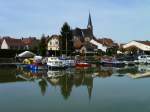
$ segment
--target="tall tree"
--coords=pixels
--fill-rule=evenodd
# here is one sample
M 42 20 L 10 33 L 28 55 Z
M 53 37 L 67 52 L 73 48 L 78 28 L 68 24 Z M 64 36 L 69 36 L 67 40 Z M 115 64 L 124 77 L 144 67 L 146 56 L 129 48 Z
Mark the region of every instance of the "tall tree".
M 61 42 L 61 49 L 62 51 L 66 51 L 67 54 L 73 52 L 74 49 L 73 44 L 73 37 L 71 29 L 68 23 L 66 22 L 65 22 L 62 27 L 61 30 L 61 37 L 62 35 Z
M 46 55 L 47 47 L 46 49 L 47 45 L 46 42 L 46 38 L 44 34 L 43 34 L 40 41 L 39 48 L 39 52 L 41 56 L 45 56 Z

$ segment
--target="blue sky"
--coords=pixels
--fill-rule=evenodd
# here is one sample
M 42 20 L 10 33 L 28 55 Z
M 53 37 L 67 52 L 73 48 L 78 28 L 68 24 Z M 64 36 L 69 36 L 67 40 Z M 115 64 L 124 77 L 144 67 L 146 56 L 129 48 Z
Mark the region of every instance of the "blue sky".
M 118 42 L 125 42 L 133 40 L 150 40 L 150 0 L 0 0 L 0 35 L 3 36 L 7 35 L 19 38 L 23 36 L 35 36 L 40 37 L 43 33 L 47 35 L 59 34 L 61 27 L 66 20 L 72 28 L 79 27 L 84 28 L 87 26 L 88 16 L 89 10 L 91 13 L 94 29 L 94 34 L 97 38 L 106 37 L 111 38 Z

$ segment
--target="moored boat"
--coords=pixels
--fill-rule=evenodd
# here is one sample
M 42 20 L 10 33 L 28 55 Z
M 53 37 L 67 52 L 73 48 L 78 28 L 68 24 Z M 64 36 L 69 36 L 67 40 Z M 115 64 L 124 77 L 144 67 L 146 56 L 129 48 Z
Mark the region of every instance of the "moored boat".
M 125 63 L 121 61 L 119 61 L 114 58 L 104 58 L 100 60 L 102 61 L 101 62 L 102 66 L 115 67 L 124 67 L 125 65 Z
M 75 67 L 76 65 L 76 61 L 72 59 L 64 57 L 60 57 L 59 59 L 62 60 L 66 67 Z
M 86 62 L 77 62 L 76 65 L 76 67 L 91 67 L 91 64 Z
M 62 60 L 57 57 L 48 57 L 48 60 L 47 65 L 49 69 L 63 69 L 67 68 L 67 67 L 63 60 Z

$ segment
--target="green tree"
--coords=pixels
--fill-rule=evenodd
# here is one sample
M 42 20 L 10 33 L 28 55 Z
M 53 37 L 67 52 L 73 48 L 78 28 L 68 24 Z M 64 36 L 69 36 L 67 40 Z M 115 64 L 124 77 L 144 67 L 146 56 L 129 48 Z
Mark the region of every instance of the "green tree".
M 39 52 L 41 56 L 45 56 L 46 54 L 47 49 L 46 38 L 44 34 L 43 34 L 40 41 L 39 48 Z
M 61 38 L 62 36 L 61 41 L 60 45 L 61 43 L 60 47 L 61 45 L 61 50 L 68 54 L 74 51 L 73 42 L 73 37 L 71 29 L 68 23 L 66 22 L 65 22 L 62 27 L 61 30 Z

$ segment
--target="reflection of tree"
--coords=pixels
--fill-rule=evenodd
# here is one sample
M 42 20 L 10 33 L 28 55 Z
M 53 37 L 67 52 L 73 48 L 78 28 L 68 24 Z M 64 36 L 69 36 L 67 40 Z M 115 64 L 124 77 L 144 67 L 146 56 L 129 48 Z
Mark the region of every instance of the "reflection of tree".
M 84 80 L 83 85 L 86 85 L 87 87 L 89 97 L 89 101 L 91 99 L 93 86 L 93 78 L 91 77 L 85 77 Z
M 86 86 L 87 88 L 88 93 L 89 97 L 90 100 L 91 98 L 93 85 L 93 81 L 92 74 L 87 72 L 85 71 L 87 70 L 80 70 L 82 71 L 75 72 L 75 73 L 71 75 L 69 74 L 65 74 L 65 76 L 49 79 L 48 78 L 49 83 L 53 86 L 57 86 L 56 85 L 60 86 L 61 93 L 64 98 L 64 99 L 68 99 L 72 91 L 72 87 L 75 85 L 77 87 L 82 86 Z M 61 75 L 61 72 L 60 73 Z
M 72 77 L 67 76 L 69 75 L 64 75 L 66 76 L 60 78 L 60 82 L 61 92 L 64 98 L 64 99 L 68 99 L 69 95 L 70 96 L 72 89 L 73 85 L 73 81 Z
M 108 71 L 101 70 L 103 71 L 99 71 L 98 73 L 99 75 L 97 76 L 105 78 L 105 77 L 109 77 L 114 73 L 110 70 L 106 70 Z
M 42 78 L 40 82 L 39 80 L 39 87 L 41 88 L 41 92 L 43 96 L 45 95 L 47 86 L 48 86 L 46 81 L 43 79 Z
M 84 79 L 84 75 L 82 74 L 75 74 L 74 79 L 73 77 L 74 83 L 74 85 L 77 87 L 82 85 Z
M 130 73 L 134 74 L 138 73 L 138 68 L 136 67 L 130 67 L 126 68 L 120 69 L 117 71 L 117 73 L 122 74 Z
M 10 68 L 10 67 L 7 68 L 3 67 L 5 68 L 1 67 L 0 70 L 0 83 L 13 82 L 20 81 L 24 81 L 21 79 L 16 79 L 16 74 L 18 73 L 14 68 Z

